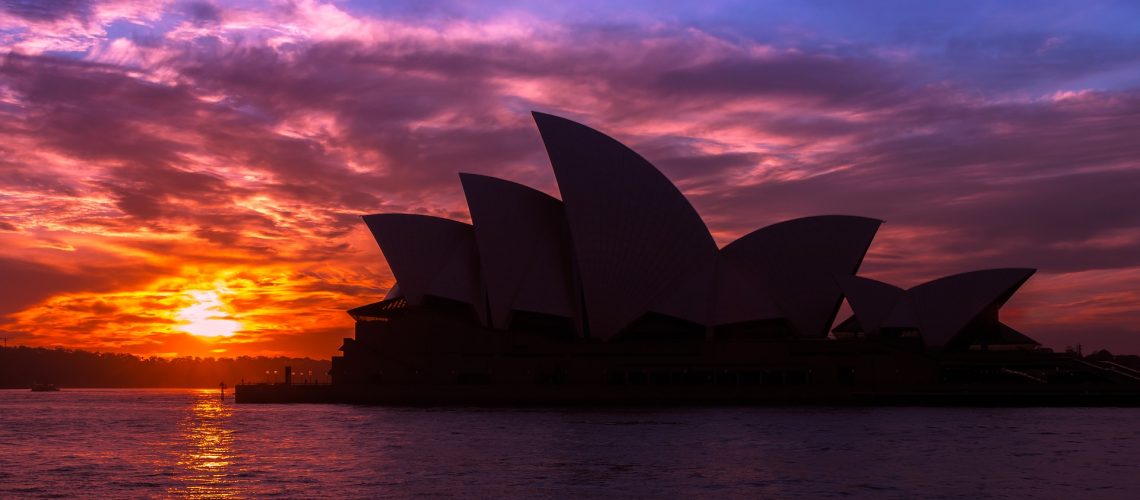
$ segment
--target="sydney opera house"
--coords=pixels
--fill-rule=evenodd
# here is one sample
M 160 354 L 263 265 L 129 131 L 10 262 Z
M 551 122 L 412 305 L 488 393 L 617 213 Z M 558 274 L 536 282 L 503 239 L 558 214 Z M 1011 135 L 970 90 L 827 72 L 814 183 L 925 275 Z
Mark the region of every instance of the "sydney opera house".
M 861 216 L 825 215 L 789 220 L 758 229 L 719 249 L 702 219 L 674 184 L 639 154 L 596 130 L 554 115 L 533 114 L 555 174 L 561 199 L 513 182 L 482 175 L 459 174 L 472 223 L 414 214 L 380 214 L 363 216 L 398 282 L 383 300 L 347 311 L 356 321 L 355 338 L 346 338 L 331 371 L 341 399 L 383 402 L 742 402 L 866 402 L 899 397 L 928 398 L 984 393 L 1003 398 L 1061 392 L 1137 394 L 1138 375 L 1050 351 L 1000 320 L 1000 309 L 1033 273 L 1034 269 L 988 269 L 947 276 L 907 289 L 858 275 L 860 265 L 882 221 Z M 844 298 L 854 314 L 836 322 Z

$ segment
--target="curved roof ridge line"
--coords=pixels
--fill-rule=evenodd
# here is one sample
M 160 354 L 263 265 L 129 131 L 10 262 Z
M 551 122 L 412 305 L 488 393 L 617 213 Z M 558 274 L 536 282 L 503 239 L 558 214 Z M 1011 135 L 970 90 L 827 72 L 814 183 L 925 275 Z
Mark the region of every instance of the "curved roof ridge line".
M 906 291 L 900 287 L 883 281 L 856 275 L 835 275 L 834 279 L 840 287 L 850 306 L 853 314 L 858 320 L 865 333 L 869 335 L 877 334 L 891 316 L 893 311 L 900 306 Z
M 473 243 L 473 227 L 469 224 L 451 219 L 423 214 L 401 213 L 366 214 L 362 218 L 379 246 L 403 294 L 410 304 L 415 305 L 422 301 L 424 295 L 439 295 L 468 302 L 478 307 L 474 291 L 455 288 L 466 281 L 477 284 L 479 278 L 477 269 L 457 269 L 466 276 L 458 276 L 453 283 L 438 286 L 451 287 L 447 289 L 435 289 L 441 273 L 455 258 L 456 253 L 464 244 Z
M 919 284 L 906 289 L 907 291 L 939 281 L 971 275 L 986 273 L 1013 271 L 1028 272 L 1027 278 L 1036 273 L 1037 268 L 1021 267 L 997 267 L 993 268 L 983 268 L 946 275 L 923 282 Z
M 941 348 L 955 339 L 967 325 L 988 309 L 999 308 L 1037 271 L 1033 268 L 1014 268 L 1010 267 L 974 270 L 941 277 L 907 289 L 906 293 L 914 308 L 924 340 L 928 347 Z
M 563 201 L 561 199 L 532 186 L 527 185 L 520 182 L 491 175 L 473 172 L 460 171 L 457 175 L 461 178 L 461 184 L 463 177 L 475 178 L 489 180 L 509 184 L 520 187 L 549 198 L 560 203 Z
M 519 183 L 487 175 L 459 173 L 474 226 L 474 236 L 482 278 L 482 289 L 486 293 L 491 312 L 491 324 L 497 328 L 507 328 L 511 311 L 516 309 L 562 316 L 577 319 L 569 257 L 570 245 L 563 203 L 549 194 Z
M 703 219 L 677 186 L 650 162 L 632 149 L 606 134 L 577 122 L 541 112 L 532 112 L 548 154 L 562 198 L 582 287 L 590 334 L 604 338 L 611 337 L 649 310 L 680 317 L 701 315 L 683 302 L 657 308 L 671 284 L 694 270 L 708 265 L 716 258 L 717 246 Z
M 874 222 L 880 225 L 885 224 L 887 221 L 877 218 L 858 215 L 844 214 L 821 214 L 799 217 L 778 221 L 750 231 L 738 237 L 719 249 L 722 251 L 728 247 L 741 241 L 755 234 L 768 229 L 787 224 L 812 220 L 827 219 L 848 219 Z
M 764 286 L 799 337 L 825 338 L 842 303 L 843 292 L 834 275 L 856 275 L 882 221 L 868 217 L 844 215 L 824 215 L 803 217 L 774 223 L 752 231 L 720 249 L 720 255 L 732 257 L 751 269 L 761 279 Z
M 541 133 L 543 128 L 540 119 L 547 120 L 557 120 L 569 123 L 588 130 L 599 136 L 606 139 L 622 149 L 627 151 L 635 156 L 651 168 L 654 173 L 667 182 L 669 186 L 691 211 L 708 234 L 708 240 L 715 245 L 715 239 L 700 214 L 672 179 L 667 176 L 651 162 L 635 150 L 610 135 L 576 121 L 551 114 L 537 111 L 531 111 Z M 556 180 L 558 172 L 555 170 Z M 543 136 L 544 142 L 547 138 Z
M 487 238 L 480 238 L 480 226 L 486 229 L 487 223 L 480 225 L 475 223 L 475 209 L 472 205 L 478 202 L 472 199 L 475 194 L 469 192 L 470 178 L 485 182 L 510 184 L 523 188 L 532 189 L 527 186 L 509 180 L 487 175 L 464 172 L 458 172 L 467 199 L 468 209 L 475 229 L 476 248 L 480 258 L 479 262 L 482 278 L 482 287 L 487 296 L 491 313 L 489 319 L 490 325 L 495 328 L 505 329 L 510 309 L 523 287 L 523 281 L 534 260 L 534 256 L 531 251 L 531 246 L 526 247 L 523 261 L 516 260 L 515 264 L 520 265 L 522 272 L 513 276 L 503 276 L 502 271 L 496 272 L 487 270 L 488 262 L 503 252 L 499 251 L 483 252 L 481 247 L 487 243 L 479 244 Z M 504 290 L 491 291 L 492 282 L 505 277 L 511 277 L 515 278 L 506 291 L 506 303 L 500 303 L 504 297 L 497 296 Z M 502 310 L 505 306 L 507 310 Z

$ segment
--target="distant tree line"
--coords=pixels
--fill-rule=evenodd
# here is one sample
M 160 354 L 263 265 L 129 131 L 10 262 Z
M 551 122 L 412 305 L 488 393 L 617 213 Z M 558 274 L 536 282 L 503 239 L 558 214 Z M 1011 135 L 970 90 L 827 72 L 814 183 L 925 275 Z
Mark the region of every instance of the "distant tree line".
M 21 347 L 0 347 L 0 388 L 26 388 L 35 383 L 51 383 L 63 387 L 111 388 L 130 387 L 185 387 L 212 388 L 223 382 L 231 386 L 242 381 L 249 383 L 282 382 L 284 378 L 284 366 L 292 366 L 294 383 L 315 382 L 329 383 L 330 361 L 305 358 L 240 356 L 236 358 L 190 357 L 165 358 L 116 353 L 105 353 L 57 348 Z

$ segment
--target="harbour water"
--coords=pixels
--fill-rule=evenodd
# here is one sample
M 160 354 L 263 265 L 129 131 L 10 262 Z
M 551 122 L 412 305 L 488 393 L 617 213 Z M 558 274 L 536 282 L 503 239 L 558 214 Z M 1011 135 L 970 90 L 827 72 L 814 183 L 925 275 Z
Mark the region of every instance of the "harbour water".
M 0 390 L 0 498 L 49 497 L 221 497 L 358 498 L 426 496 L 473 498 L 523 497 L 890 498 L 1140 498 L 1140 409 L 1094 408 L 815 408 L 569 409 L 394 408 L 335 405 L 240 405 L 220 400 L 217 390 L 65 390 L 58 393 Z

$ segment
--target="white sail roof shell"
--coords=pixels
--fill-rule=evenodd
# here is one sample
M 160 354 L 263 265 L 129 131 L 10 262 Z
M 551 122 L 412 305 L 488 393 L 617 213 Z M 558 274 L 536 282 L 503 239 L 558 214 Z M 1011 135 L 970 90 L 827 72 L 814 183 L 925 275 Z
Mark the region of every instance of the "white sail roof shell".
M 872 334 L 883 328 L 913 328 L 918 330 L 927 347 L 938 349 L 953 341 L 968 325 L 984 313 L 1001 307 L 1012 295 L 1036 270 L 1021 268 L 1006 268 L 974 271 L 948 276 L 927 282 L 904 291 L 893 285 L 862 277 L 840 276 L 836 277 L 851 305 L 854 314 L 865 332 Z
M 1000 307 L 1035 273 L 1035 269 L 1023 268 L 1003 268 L 974 271 L 948 276 L 922 284 L 907 290 L 906 295 L 910 300 L 919 324 L 919 328 L 924 342 L 928 347 L 941 348 L 950 342 L 969 324 L 986 310 Z
M 483 283 L 489 304 L 492 327 L 507 328 L 511 310 L 529 311 L 574 318 L 577 312 L 571 268 L 570 243 L 562 202 L 542 192 L 517 183 L 482 175 L 462 173 L 460 175 L 473 223 Z
M 749 268 L 770 295 L 798 336 L 812 338 L 825 338 L 842 302 L 842 291 L 835 280 L 835 275 L 855 275 L 869 246 L 882 221 L 864 217 L 837 215 L 827 215 L 801 218 L 778 223 L 759 229 L 740 238 L 721 250 L 722 256 L 741 262 Z
M 760 276 L 755 273 L 748 264 L 723 253 L 718 260 L 717 268 L 714 311 L 711 325 L 716 326 L 765 319 L 783 318 L 783 314 L 772 298 L 772 294 Z
M 635 152 L 610 137 L 578 123 L 551 115 L 533 113 L 546 147 L 559 186 L 569 225 L 576 264 L 580 277 L 590 335 L 605 338 L 612 337 L 633 321 L 649 311 L 685 318 L 702 315 L 709 308 L 668 299 L 669 291 L 678 287 L 679 283 L 716 259 L 716 244 L 698 214 L 676 187 L 651 164 Z
M 473 230 L 471 225 L 449 219 L 415 214 L 377 214 L 363 216 L 364 220 L 380 247 L 399 285 L 400 292 L 410 305 L 420 304 L 426 294 L 472 304 L 482 320 L 484 310 L 479 285 L 478 267 Z
M 835 278 L 850 305 L 852 310 L 864 332 L 870 335 L 878 334 L 905 292 L 901 288 L 884 282 L 862 277 L 847 275 L 837 275 Z
M 696 263 L 693 269 L 688 269 L 685 275 L 678 275 L 667 285 L 664 291 L 650 306 L 649 311 L 681 319 L 702 325 L 709 325 L 714 306 L 716 269 L 716 260 L 706 260 Z
M 529 311 L 575 318 L 578 326 L 585 322 L 593 336 L 610 338 L 646 313 L 654 312 L 710 326 L 783 317 L 801 337 L 824 337 L 845 294 L 865 332 L 875 332 L 885 327 L 918 328 L 927 346 L 938 349 L 953 341 L 970 323 L 997 310 L 1034 273 L 1034 269 L 991 269 L 944 277 L 904 291 L 889 284 L 854 276 L 882 221 L 863 217 L 830 215 L 795 219 L 759 229 L 718 250 L 699 215 L 671 182 L 641 156 L 606 135 L 567 119 L 535 113 L 564 201 L 516 183 L 474 174 L 460 174 L 475 226 L 436 217 L 407 214 L 387 214 L 363 216 L 398 281 L 388 297 L 404 297 L 410 305 L 420 304 L 427 295 L 470 303 L 483 322 L 500 328 L 507 326 L 511 311 Z

